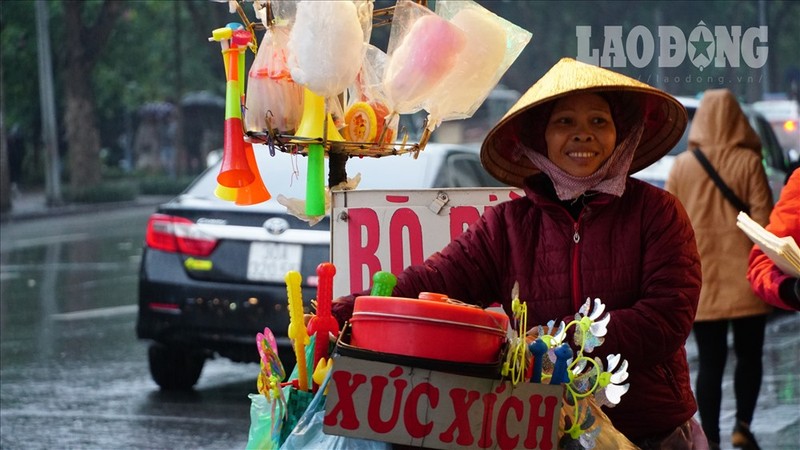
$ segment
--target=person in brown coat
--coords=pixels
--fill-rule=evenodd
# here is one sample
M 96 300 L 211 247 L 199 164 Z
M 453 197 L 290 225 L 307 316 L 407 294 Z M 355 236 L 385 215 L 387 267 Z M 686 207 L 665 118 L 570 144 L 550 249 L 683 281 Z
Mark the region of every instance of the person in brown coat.
M 747 280 L 748 258 L 752 243 L 736 225 L 738 210 L 725 196 L 691 150 L 699 148 L 722 179 L 745 206 L 753 220 L 763 225 L 767 223 L 773 205 L 771 193 L 761 159 L 761 141 L 749 123 L 733 93 L 726 89 L 713 89 L 704 93 L 689 132 L 689 150 L 677 156 L 664 187 L 682 202 L 695 230 L 702 271 L 702 286 L 698 308 L 693 328 L 699 352 L 699 367 L 695 390 L 702 426 L 712 448 L 718 448 L 720 440 L 719 422 L 722 380 L 727 357 L 727 337 L 729 326 L 733 330 L 734 348 L 737 358 L 734 381 L 737 410 L 735 427 L 731 440 L 735 447 L 757 450 L 758 444 L 749 429 L 759 393 L 762 375 L 762 351 L 766 318 L 771 309 L 753 293 Z

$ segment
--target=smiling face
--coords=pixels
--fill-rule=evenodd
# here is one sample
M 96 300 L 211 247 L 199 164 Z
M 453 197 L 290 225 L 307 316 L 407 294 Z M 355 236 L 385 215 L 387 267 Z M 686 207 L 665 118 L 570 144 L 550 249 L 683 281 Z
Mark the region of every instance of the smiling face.
M 545 131 L 545 139 L 547 147 L 547 157 L 564 171 L 576 177 L 585 177 L 593 174 L 611 155 L 616 145 L 616 130 L 608 103 L 600 95 L 588 93 L 580 93 L 561 98 L 555 102 Z

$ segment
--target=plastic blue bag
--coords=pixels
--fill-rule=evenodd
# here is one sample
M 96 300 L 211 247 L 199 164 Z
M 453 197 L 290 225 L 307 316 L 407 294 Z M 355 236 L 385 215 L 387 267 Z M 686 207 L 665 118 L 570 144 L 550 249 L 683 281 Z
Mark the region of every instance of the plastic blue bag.
M 279 434 L 274 431 L 279 428 L 283 419 L 284 407 L 281 403 L 276 401 L 272 402 L 267 399 L 264 394 L 249 394 L 248 396 L 251 400 L 251 405 L 250 414 L 251 422 L 248 435 L 248 441 L 246 446 L 246 450 L 270 450 L 279 448 Z
M 270 400 L 262 393 L 247 395 L 251 400 L 250 416 L 251 420 L 246 450 L 272 450 L 280 447 L 307 408 L 313 397 L 312 392 L 302 392 L 288 385 L 281 388 L 283 398 Z M 313 358 L 314 342 L 315 337 L 311 336 L 309 344 L 306 348 L 306 360 Z M 298 379 L 298 368 L 296 364 L 288 379 L 289 381 Z M 308 382 L 310 387 L 312 382 L 310 370 Z

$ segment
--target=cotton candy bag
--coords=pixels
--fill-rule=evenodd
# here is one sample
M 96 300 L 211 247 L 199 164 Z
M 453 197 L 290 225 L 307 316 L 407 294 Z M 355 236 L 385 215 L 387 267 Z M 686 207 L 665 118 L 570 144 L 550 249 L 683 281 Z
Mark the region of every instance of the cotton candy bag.
M 291 53 L 288 64 L 293 79 L 317 94 L 326 98 L 338 95 L 353 82 L 360 68 L 364 50 L 364 36 L 356 5 L 350 0 L 302 0 L 297 5 L 296 18 L 289 37 L 288 47 Z
M 408 0 L 398 0 L 394 13 L 387 55 L 388 60 L 383 79 L 383 89 L 393 113 L 402 114 L 409 114 L 420 110 L 426 97 L 436 90 L 440 83 L 454 66 L 459 55 L 466 44 L 466 37 L 460 29 L 426 8 Z
M 471 0 L 438 0 L 436 4 L 436 13 L 460 28 L 467 37 L 465 48 L 456 61 L 453 68 L 425 103 L 424 109 L 429 112 L 428 128 L 432 130 L 443 121 L 468 118 L 472 116 L 520 53 L 531 38 L 531 33 L 494 14 Z

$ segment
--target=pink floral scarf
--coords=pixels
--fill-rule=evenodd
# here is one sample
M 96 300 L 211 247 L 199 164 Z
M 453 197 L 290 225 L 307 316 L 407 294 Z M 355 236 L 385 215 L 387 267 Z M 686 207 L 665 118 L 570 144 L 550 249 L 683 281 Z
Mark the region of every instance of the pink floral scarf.
M 644 129 L 642 121 L 630 130 L 627 137 L 617 145 L 612 154 L 593 174 L 585 177 L 578 177 L 571 175 L 560 168 L 550 160 L 545 154 L 525 146 L 517 150 L 532 161 L 534 165 L 549 177 L 553 183 L 559 200 L 569 200 L 574 199 L 591 190 L 610 194 L 619 197 L 623 194 L 628 173 L 635 152 Z

